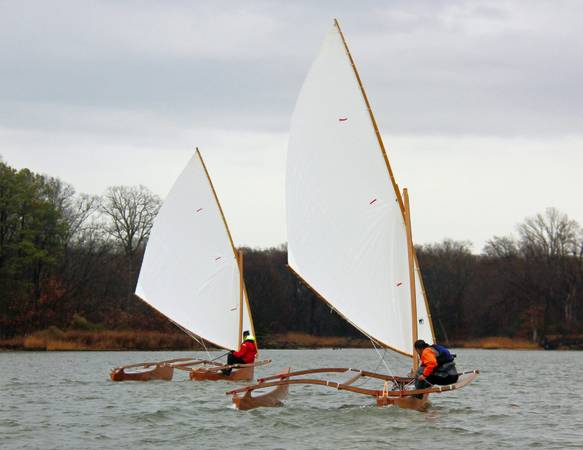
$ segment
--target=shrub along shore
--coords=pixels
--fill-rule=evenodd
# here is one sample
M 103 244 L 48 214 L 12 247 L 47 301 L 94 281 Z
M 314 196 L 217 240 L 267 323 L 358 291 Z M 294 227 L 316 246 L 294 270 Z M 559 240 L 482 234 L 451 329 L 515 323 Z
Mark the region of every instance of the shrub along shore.
M 150 331 L 97 330 L 61 330 L 55 327 L 36 332 L 28 336 L 22 336 L 0 341 L 0 350 L 51 351 L 119 351 L 142 350 L 158 351 L 163 350 L 188 350 L 199 351 L 204 349 L 199 344 L 181 332 L 169 333 Z M 367 339 L 336 336 L 316 336 L 303 333 L 291 332 L 260 337 L 260 348 L 278 349 L 354 348 L 370 348 L 371 344 Z M 502 349 L 522 349 L 527 350 L 543 349 L 542 345 L 523 339 L 513 339 L 505 337 L 488 337 L 480 339 L 455 342 L 450 342 L 449 346 L 453 348 Z M 583 335 L 562 336 L 550 341 L 547 348 L 560 349 L 583 349 Z

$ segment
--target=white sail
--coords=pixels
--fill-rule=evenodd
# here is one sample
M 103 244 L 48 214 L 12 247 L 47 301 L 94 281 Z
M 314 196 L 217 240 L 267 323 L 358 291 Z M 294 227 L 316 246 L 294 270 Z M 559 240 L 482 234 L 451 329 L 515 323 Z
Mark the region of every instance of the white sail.
M 286 188 L 288 255 L 290 267 L 343 316 L 363 332 L 386 346 L 405 354 L 412 355 L 411 311 L 406 232 L 404 218 L 368 109 L 338 27 L 334 26 L 326 37 L 319 55 L 313 64 L 304 83 L 292 117 L 287 160 Z M 417 281 L 419 337 L 432 342 L 430 321 L 422 289 Z
M 196 155 L 192 157 L 170 191 L 156 219 L 150 235 L 142 265 L 136 290 L 138 296 L 188 332 L 227 349 L 237 349 L 240 342 L 239 328 L 240 282 L 239 268 L 231 238 L 198 150 Z M 252 328 L 252 322 L 246 297 L 243 306 L 243 330 Z

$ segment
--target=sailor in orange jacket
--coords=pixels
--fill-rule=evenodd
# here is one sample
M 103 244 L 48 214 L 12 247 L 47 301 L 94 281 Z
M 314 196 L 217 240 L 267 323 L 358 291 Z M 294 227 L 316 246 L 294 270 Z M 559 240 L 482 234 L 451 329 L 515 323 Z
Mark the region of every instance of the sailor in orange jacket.
M 255 342 L 255 337 L 250 334 L 248 330 L 243 333 L 243 341 L 239 350 L 240 351 L 233 351 L 229 352 L 227 359 L 227 365 L 240 364 L 250 364 L 254 362 L 257 354 L 257 348 Z M 225 375 L 230 375 L 232 369 L 229 368 L 222 371 Z
M 416 377 L 415 384 L 416 389 L 423 389 L 435 384 L 440 385 L 452 384 L 458 381 L 457 369 L 453 360 L 454 355 L 450 355 L 447 349 L 438 345 L 434 346 L 430 346 L 424 340 L 417 340 L 414 345 L 415 349 L 420 356 L 421 360 L 421 364 Z M 443 358 L 444 354 L 440 359 L 439 347 L 451 358 Z

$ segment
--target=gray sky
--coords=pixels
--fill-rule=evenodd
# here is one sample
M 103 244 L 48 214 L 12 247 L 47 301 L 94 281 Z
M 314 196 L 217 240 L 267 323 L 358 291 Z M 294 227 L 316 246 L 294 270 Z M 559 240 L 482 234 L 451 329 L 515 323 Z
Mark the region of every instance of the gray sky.
M 449 238 L 472 241 L 477 252 L 491 236 L 510 234 L 523 219 L 553 205 L 583 225 L 582 179 L 579 172 L 583 166 L 583 2 L 573 1 L 304 1 L 199 1 L 0 1 L 0 154 L 8 164 L 56 176 L 74 185 L 79 192 L 102 194 L 107 186 L 142 184 L 164 197 L 197 145 L 205 158 L 238 245 L 273 246 L 285 241 L 284 166 L 290 117 L 303 80 L 335 16 L 339 18 L 373 106 L 399 185 L 410 189 L 415 242 L 426 243 Z

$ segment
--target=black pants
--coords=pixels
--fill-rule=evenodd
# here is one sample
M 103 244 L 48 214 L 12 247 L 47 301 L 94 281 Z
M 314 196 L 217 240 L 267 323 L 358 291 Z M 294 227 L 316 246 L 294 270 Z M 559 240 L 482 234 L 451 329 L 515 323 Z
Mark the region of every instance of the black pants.
M 244 364 L 244 361 L 240 358 L 235 356 L 231 353 L 229 353 L 227 359 L 227 363 L 228 365 L 239 364 Z M 231 374 L 232 368 L 227 368 L 229 369 L 224 369 L 223 368 L 222 373 L 227 376 Z
M 447 385 L 455 383 L 458 381 L 459 376 L 457 375 L 448 375 L 445 377 L 437 376 L 433 375 L 429 375 L 425 380 L 421 381 L 418 379 L 415 380 L 415 389 L 423 389 L 428 388 L 432 385 Z
M 227 359 L 227 363 L 228 365 L 237 364 L 242 364 L 245 362 L 240 358 L 235 356 L 231 353 L 229 353 Z

